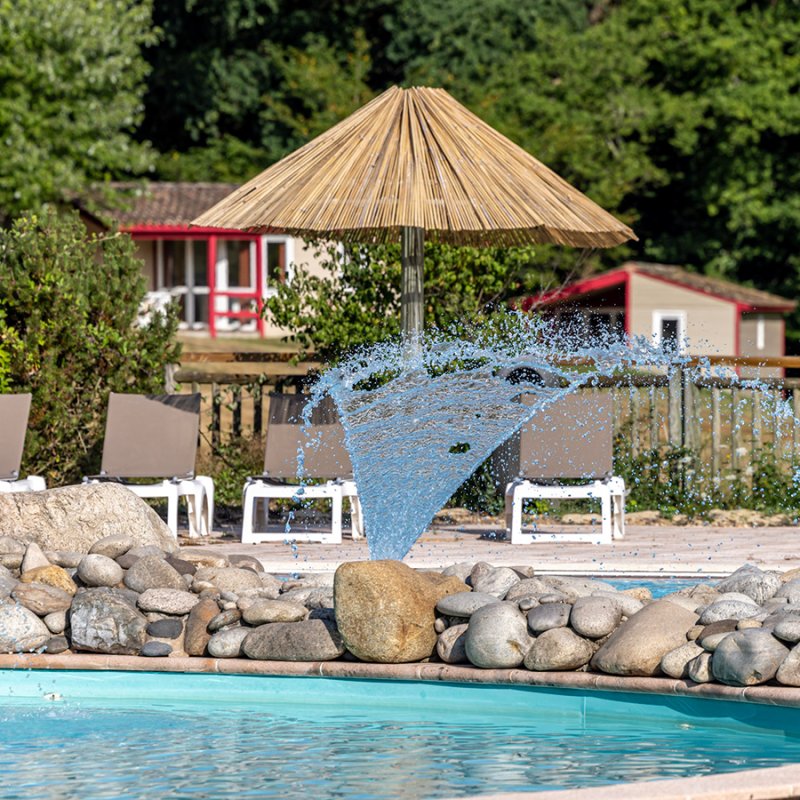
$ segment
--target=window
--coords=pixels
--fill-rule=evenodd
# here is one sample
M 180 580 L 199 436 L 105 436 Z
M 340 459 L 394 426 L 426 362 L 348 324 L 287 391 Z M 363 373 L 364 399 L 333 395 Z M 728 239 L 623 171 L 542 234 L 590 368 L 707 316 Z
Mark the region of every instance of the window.
M 686 313 L 682 311 L 653 311 L 653 338 L 656 346 L 664 346 L 675 350 L 679 352 L 685 350 L 686 340 Z

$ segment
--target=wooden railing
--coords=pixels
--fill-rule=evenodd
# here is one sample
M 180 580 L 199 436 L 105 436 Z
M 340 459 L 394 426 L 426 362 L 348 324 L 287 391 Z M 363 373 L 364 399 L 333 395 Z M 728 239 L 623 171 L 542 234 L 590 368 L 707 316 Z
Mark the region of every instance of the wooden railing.
M 782 463 L 792 465 L 800 464 L 800 379 L 763 378 L 764 390 L 745 388 L 732 378 L 695 375 L 678 370 L 668 379 L 666 375 L 636 374 L 601 380 L 597 384 L 613 391 L 615 433 L 631 456 L 666 448 L 684 448 L 698 454 L 715 476 L 746 471 L 764 448 L 771 448 Z M 246 352 L 184 353 L 181 365 L 167 377 L 168 385 L 180 384 L 180 391 L 200 391 L 203 396 L 203 447 L 208 448 L 235 438 L 262 438 L 266 429 L 268 392 L 298 391 L 323 364 L 315 361 L 294 362 L 291 354 Z M 768 358 L 735 358 L 711 357 L 708 361 L 714 366 L 735 369 L 758 367 L 788 369 L 800 369 L 800 357 Z M 773 414 L 779 403 L 788 414 Z

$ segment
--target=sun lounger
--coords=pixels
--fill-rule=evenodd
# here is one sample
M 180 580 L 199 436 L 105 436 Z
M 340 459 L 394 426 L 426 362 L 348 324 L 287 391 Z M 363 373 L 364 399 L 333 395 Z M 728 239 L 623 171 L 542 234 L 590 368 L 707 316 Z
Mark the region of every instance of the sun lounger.
M 0 493 L 41 491 L 46 489 L 46 483 L 43 477 L 32 475 L 20 480 L 19 474 L 25 439 L 32 396 L 30 393 L 0 394 Z
M 147 395 L 110 393 L 100 476 L 85 477 L 84 482 L 117 480 L 142 498 L 166 498 L 168 502 L 167 525 L 177 538 L 179 498 L 186 497 L 190 537 L 209 535 L 213 526 L 214 500 L 214 484 L 210 477 L 195 475 L 201 397 L 199 393 L 184 395 Z M 132 479 L 159 479 L 153 483 L 132 483 Z
M 355 483 L 352 478 L 352 468 L 344 441 L 344 432 L 333 403 L 328 397 L 314 409 L 307 430 L 303 425 L 303 412 L 309 396 L 300 394 L 271 394 L 263 475 L 248 478 L 243 494 L 243 514 L 242 543 L 293 540 L 342 543 L 342 508 L 345 497 L 350 501 L 352 537 L 356 539 L 362 536 L 361 510 Z M 322 499 L 331 501 L 331 531 L 313 532 L 300 530 L 298 525 L 289 531 L 270 532 L 265 530 L 268 520 L 268 505 L 271 498 L 301 501 Z M 258 515 L 261 531 L 254 530 L 256 511 L 259 504 L 262 513 Z M 303 484 L 297 481 L 308 479 L 326 479 L 324 483 Z
M 513 477 L 506 487 L 506 525 L 514 545 L 539 541 L 589 541 L 607 543 L 624 535 L 625 484 L 621 477 L 613 475 L 612 453 L 613 441 L 611 400 L 607 391 L 591 390 L 563 397 L 542 411 L 501 449 L 498 456 Z M 522 531 L 523 503 L 535 499 L 574 499 L 599 500 L 601 508 L 601 534 L 598 540 L 596 533 L 526 533 Z M 534 398 L 524 396 L 521 401 L 531 404 Z

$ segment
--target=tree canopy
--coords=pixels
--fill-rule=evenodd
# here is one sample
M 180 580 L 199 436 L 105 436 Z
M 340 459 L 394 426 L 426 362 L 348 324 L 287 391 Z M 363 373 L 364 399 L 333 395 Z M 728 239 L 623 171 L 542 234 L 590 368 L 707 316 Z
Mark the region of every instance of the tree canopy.
M 244 181 L 336 122 L 392 83 L 439 85 L 594 199 L 633 226 L 641 242 L 577 262 L 579 254 L 555 248 L 537 248 L 519 275 L 546 283 L 558 276 L 618 263 L 625 256 L 675 263 L 791 296 L 800 290 L 800 8 L 799 0 L 539 0 L 535 3 L 398 0 L 65 0 L 0 0 L 0 140 L 6 145 L 0 168 L 0 211 L 6 220 L 47 200 L 62 198 L 92 182 L 145 174 L 156 179 Z M 800 347 L 800 312 L 788 328 Z M 375 263 L 395 263 L 378 252 Z M 505 279 L 510 294 L 520 287 Z M 433 260 L 436 271 L 449 260 Z
M 91 182 L 145 173 L 152 164 L 151 148 L 133 138 L 144 113 L 145 78 L 150 71 L 142 49 L 154 45 L 158 38 L 151 19 L 151 0 L 58 0 L 0 0 L 0 140 L 3 150 L 0 160 L 0 221 L 51 201 L 62 201 Z

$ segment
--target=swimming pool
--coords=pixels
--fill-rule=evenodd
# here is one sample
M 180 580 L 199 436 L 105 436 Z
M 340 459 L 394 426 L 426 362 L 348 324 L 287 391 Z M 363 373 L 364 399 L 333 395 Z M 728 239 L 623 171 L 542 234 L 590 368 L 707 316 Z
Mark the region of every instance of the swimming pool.
M 4 670 L 0 672 L 0 769 L 3 798 L 151 798 L 367 798 L 451 797 L 490 792 L 554 789 L 733 771 L 800 761 L 800 710 L 708 699 L 503 685 L 243 675 Z

